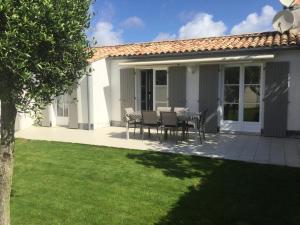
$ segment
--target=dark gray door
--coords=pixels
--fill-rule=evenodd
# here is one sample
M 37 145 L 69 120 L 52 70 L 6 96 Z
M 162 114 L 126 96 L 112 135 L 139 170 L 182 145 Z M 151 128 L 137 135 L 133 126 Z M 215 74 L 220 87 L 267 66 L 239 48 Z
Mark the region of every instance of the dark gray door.
M 204 66 L 200 66 L 199 75 L 199 111 L 201 112 L 205 110 L 206 109 L 208 110 L 207 115 L 207 120 L 206 131 L 211 133 L 215 133 L 218 132 L 219 128 L 218 123 L 218 115 L 217 111 L 219 102 L 218 96 L 219 86 L 219 65 L 202 65 Z
M 265 94 L 264 101 L 264 125 L 263 134 L 264 136 L 279 137 L 285 137 L 287 128 L 287 118 L 288 96 L 288 82 L 289 66 L 289 62 L 270 62 L 266 64 Z
M 169 70 L 169 106 L 172 107 L 186 107 L 186 78 L 187 68 L 184 66 L 178 66 L 176 67 L 170 67 Z
M 121 69 L 120 72 L 120 91 L 121 111 L 121 121 L 125 120 L 124 119 L 125 112 L 125 108 L 131 107 L 132 108 L 135 110 L 135 69 L 131 68 L 126 68 L 128 69 Z

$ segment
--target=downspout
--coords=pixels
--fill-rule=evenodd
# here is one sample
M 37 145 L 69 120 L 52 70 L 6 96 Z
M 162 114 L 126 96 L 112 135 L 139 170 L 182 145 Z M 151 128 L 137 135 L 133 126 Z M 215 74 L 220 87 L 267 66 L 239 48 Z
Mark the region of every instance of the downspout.
M 90 84 L 89 79 L 90 75 L 86 75 L 87 77 L 87 102 L 88 118 L 88 130 L 92 129 L 91 128 L 91 124 L 90 117 L 91 119 L 90 112 Z

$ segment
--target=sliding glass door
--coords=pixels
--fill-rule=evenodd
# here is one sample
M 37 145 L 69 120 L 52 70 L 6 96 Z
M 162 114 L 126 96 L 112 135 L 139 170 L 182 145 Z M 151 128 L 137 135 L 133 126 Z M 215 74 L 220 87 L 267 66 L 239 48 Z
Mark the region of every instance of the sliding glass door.
M 256 132 L 260 132 L 261 126 L 260 122 L 261 120 L 261 106 L 262 74 L 262 70 L 260 65 L 245 65 L 241 66 L 232 66 L 224 68 L 223 79 L 223 117 L 221 123 L 221 130 L 235 131 Z
M 58 97 L 57 96 L 56 103 L 56 124 L 60 126 L 67 126 L 69 122 L 69 110 L 70 96 L 66 94 Z
M 149 110 L 149 111 L 158 109 L 156 107 L 166 107 L 169 105 L 168 98 L 168 71 L 165 69 L 148 69 L 146 70 L 141 70 L 140 75 L 138 79 L 137 86 L 137 90 L 140 90 L 138 94 L 138 100 L 137 105 L 139 105 L 138 110 Z
M 144 110 L 149 111 L 153 110 L 153 70 L 142 70 L 141 73 L 141 82 L 140 86 L 141 90 L 141 110 L 144 111 Z

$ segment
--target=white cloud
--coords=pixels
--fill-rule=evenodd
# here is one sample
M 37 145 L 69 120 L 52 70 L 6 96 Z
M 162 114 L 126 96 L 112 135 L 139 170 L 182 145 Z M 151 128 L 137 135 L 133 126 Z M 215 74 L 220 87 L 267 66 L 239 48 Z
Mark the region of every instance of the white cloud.
M 273 30 L 272 25 L 272 21 L 276 13 L 276 12 L 272 6 L 267 5 L 262 8 L 262 11 L 260 15 L 256 13 L 252 13 L 248 15 L 246 19 L 240 23 L 234 26 L 231 31 L 232 34 L 250 33 L 253 32 L 261 32 L 266 31 Z
M 161 33 L 158 34 L 153 41 L 161 41 L 172 40 L 176 39 L 176 34 L 173 34 L 161 32 Z
M 94 13 L 99 14 L 99 16 L 101 21 L 111 21 L 113 18 L 115 14 L 115 10 L 114 6 L 111 2 L 107 1 L 103 2 L 103 5 L 101 5 L 101 10 Z
M 194 11 L 183 11 L 178 14 L 178 18 L 183 22 L 186 22 L 192 20 L 198 13 Z
M 109 22 L 108 22 L 101 21 L 96 24 L 96 28 L 93 34 L 91 35 L 96 39 L 97 43 L 97 46 L 111 45 L 115 45 L 120 44 L 123 42 L 122 37 L 122 30 L 115 30 L 115 29 L 111 23 Z
M 199 13 L 194 16 L 194 18 L 179 29 L 178 36 L 179 39 L 195 38 L 206 37 L 219 36 L 224 35 L 227 29 L 227 28 L 223 21 L 214 21 L 212 15 L 204 13 Z
M 121 23 L 121 27 L 126 28 L 143 28 L 145 26 L 144 21 L 140 18 L 136 16 L 132 16 L 134 17 L 130 17 L 125 20 Z
M 191 12 L 190 14 L 186 12 L 183 13 L 178 16 L 184 17 L 188 18 L 186 17 L 192 16 L 192 19 L 189 21 L 179 29 L 178 34 L 174 34 L 166 33 L 162 32 L 158 34 L 154 41 L 163 40 L 186 39 L 194 38 L 209 37 L 221 36 L 225 34 L 227 28 L 223 21 L 214 21 L 212 15 L 204 13 L 197 13 Z

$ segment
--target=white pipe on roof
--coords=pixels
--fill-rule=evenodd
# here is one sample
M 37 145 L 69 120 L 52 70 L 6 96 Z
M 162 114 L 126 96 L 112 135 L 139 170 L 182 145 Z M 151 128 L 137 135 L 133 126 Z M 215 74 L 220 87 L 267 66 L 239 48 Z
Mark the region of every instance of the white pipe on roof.
M 170 60 L 152 61 L 148 61 L 128 62 L 123 62 L 118 64 L 121 66 L 138 66 L 157 65 L 163 65 L 180 64 L 201 63 L 210 63 L 215 62 L 222 63 L 226 62 L 243 61 L 247 61 L 260 60 L 265 59 L 263 60 L 270 59 L 274 59 L 276 55 L 272 54 L 267 54 L 269 55 L 248 55 L 242 56 L 222 57 L 212 57 L 206 58 L 188 59 Z

